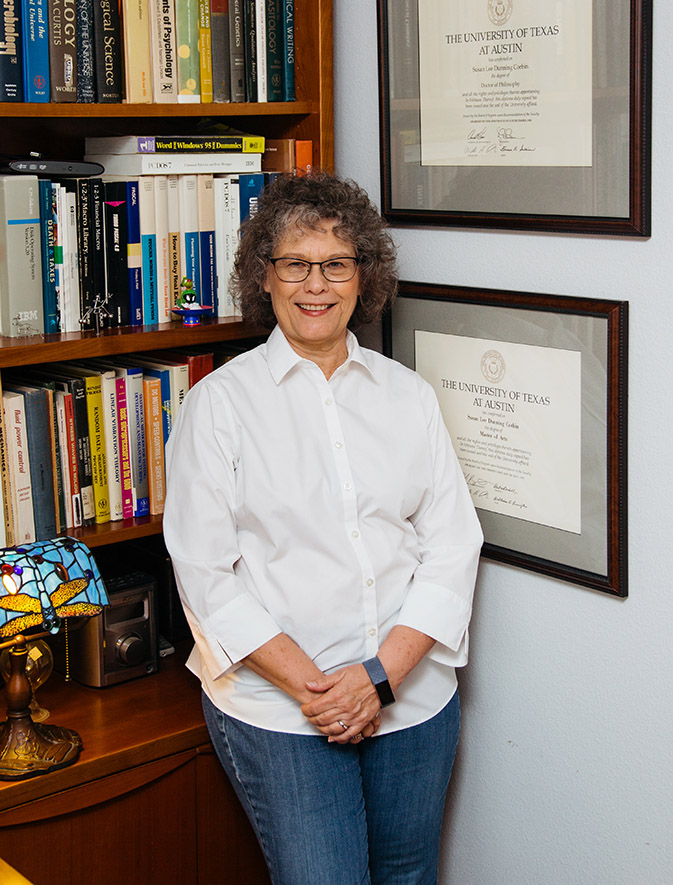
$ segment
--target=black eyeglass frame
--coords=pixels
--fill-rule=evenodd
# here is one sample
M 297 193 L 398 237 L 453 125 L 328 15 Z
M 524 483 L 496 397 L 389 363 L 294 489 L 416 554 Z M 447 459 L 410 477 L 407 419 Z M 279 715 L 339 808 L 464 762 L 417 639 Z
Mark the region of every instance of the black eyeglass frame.
M 357 272 L 360 261 L 360 256 L 336 256 L 321 262 L 311 262 L 303 259 L 293 258 L 286 256 L 282 256 L 275 258 L 268 257 L 268 261 L 273 265 L 277 278 L 284 282 L 304 282 L 309 276 L 311 272 L 311 268 L 315 265 L 319 266 L 322 275 L 324 279 L 330 282 L 347 282 L 353 279 Z M 330 279 L 325 273 L 323 265 L 336 261 L 346 259 L 355 262 L 355 268 L 351 277 L 339 279 Z M 279 274 L 275 263 L 283 260 L 290 260 L 306 266 L 306 274 L 302 279 L 288 280 L 284 280 Z

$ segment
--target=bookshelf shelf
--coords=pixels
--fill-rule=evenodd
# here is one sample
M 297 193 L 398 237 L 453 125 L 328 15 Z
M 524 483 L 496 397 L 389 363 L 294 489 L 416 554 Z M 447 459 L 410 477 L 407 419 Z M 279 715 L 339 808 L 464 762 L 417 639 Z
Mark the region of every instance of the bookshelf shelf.
M 90 526 L 70 529 L 61 534 L 76 538 L 91 548 L 105 546 L 112 543 L 116 543 L 161 534 L 162 530 L 162 516 L 149 516 L 139 518 L 108 522 Z
M 118 103 L 114 104 L 68 103 L 0 103 L 0 116 L 11 118 L 19 117 L 74 118 L 78 117 L 95 118 L 145 118 L 186 117 L 190 118 L 201 117 L 272 116 L 284 115 L 293 116 L 305 116 L 318 112 L 314 101 L 296 101 L 283 103 L 249 103 L 153 104 L 149 103 L 137 104 Z

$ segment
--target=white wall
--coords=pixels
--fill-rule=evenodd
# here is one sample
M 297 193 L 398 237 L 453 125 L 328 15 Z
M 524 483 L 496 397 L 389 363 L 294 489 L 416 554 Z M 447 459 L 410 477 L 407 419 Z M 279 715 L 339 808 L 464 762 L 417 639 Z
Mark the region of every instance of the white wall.
M 673 5 L 662 1 L 655 7 L 653 193 L 653 235 L 649 241 L 442 229 L 395 229 L 402 279 L 630 300 L 629 454 L 630 596 L 626 601 L 512 568 L 484 561 L 479 574 L 469 666 L 461 673 L 464 727 L 446 820 L 440 882 L 455 885 L 568 885 L 572 883 L 647 885 L 673 882 L 673 629 L 671 464 L 673 361 L 671 357 L 673 317 L 671 208 L 673 204 L 673 121 L 671 109 Z M 335 0 L 336 164 L 338 173 L 354 178 L 379 201 L 378 104 L 375 0 Z

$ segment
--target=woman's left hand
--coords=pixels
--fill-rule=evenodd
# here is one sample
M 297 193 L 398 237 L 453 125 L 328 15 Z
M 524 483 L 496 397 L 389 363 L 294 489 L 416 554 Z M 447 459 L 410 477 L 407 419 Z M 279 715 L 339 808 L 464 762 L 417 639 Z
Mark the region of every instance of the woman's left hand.
M 377 717 L 381 705 L 376 691 L 364 667 L 360 663 L 346 667 L 318 680 L 306 683 L 307 687 L 314 692 L 319 693 L 319 697 L 300 707 L 306 718 L 333 742 L 343 743 L 369 736 L 377 730 L 380 721 Z

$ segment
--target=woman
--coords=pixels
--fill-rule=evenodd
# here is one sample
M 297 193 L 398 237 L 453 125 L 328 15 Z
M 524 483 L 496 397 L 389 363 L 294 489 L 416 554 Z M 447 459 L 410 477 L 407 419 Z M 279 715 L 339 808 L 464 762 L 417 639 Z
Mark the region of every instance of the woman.
M 202 682 L 206 720 L 216 751 L 255 829 L 275 885 L 435 882 L 442 812 L 458 736 L 459 708 L 454 667 L 466 664 L 468 623 L 482 534 L 432 389 L 411 370 L 359 346 L 349 327 L 378 318 L 395 292 L 394 248 L 378 214 L 359 186 L 321 173 L 307 177 L 280 177 L 267 190 L 243 231 L 232 280 L 244 319 L 274 328 L 267 342 L 208 375 L 185 398 L 167 447 L 168 488 L 163 528 L 196 646 L 188 664 Z

